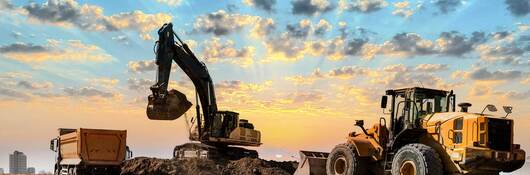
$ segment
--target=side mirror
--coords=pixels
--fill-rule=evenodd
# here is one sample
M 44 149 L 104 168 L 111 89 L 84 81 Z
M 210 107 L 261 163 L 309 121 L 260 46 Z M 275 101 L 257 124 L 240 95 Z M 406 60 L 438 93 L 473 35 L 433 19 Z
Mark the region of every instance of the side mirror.
M 487 108 L 488 110 L 488 111 L 492 112 L 496 112 L 497 110 L 496 106 L 491 104 L 488 104 L 483 110 L 481 113 L 482 115 Z
M 355 120 L 356 124 L 355 122 L 355 125 L 361 127 L 361 129 L 364 125 L 364 120 Z
M 491 112 L 496 112 L 497 110 L 496 106 L 490 104 L 488 105 L 487 106 L 488 110 Z
M 50 142 L 50 150 L 54 151 L 55 153 L 57 151 L 56 146 L 57 139 L 52 139 Z
M 382 96 L 381 101 L 381 108 L 383 108 L 383 109 L 387 107 L 387 103 L 388 97 L 386 96 Z
M 506 118 L 510 113 L 511 115 L 512 111 L 513 107 L 511 106 L 503 106 L 504 112 L 505 110 L 506 116 L 503 118 Z

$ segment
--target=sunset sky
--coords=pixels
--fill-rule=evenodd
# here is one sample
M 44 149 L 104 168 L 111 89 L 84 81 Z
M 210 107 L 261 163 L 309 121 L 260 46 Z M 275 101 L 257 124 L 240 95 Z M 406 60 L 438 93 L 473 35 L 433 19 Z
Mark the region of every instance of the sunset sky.
M 156 31 L 163 23 L 173 22 L 175 31 L 207 65 L 214 82 L 220 109 L 239 112 L 241 117 L 248 119 L 261 131 L 263 144 L 258 150 L 263 158 L 281 160 L 298 160 L 298 150 L 330 151 L 333 146 L 344 141 L 350 131 L 357 130 L 353 125 L 355 119 L 364 119 L 369 126 L 384 116 L 379 106 L 379 99 L 386 89 L 419 86 L 456 91 L 458 102 L 472 102 L 471 112 L 480 112 L 486 104 L 514 106 L 512 117 L 516 123 L 515 141 L 522 144 L 522 148 L 530 151 L 530 56 L 530 2 L 526 0 L 425 0 L 421 1 L 359 0 L 241 0 L 219 1 L 195 0 L 149 0 L 127 1 L 90 0 L 0 0 L 0 168 L 8 169 L 8 155 L 17 149 L 28 155 L 28 165 L 40 170 L 52 171 L 55 154 L 49 150 L 49 140 L 57 136 L 57 128 L 89 128 L 126 129 L 128 133 L 128 144 L 137 156 L 171 158 L 173 146 L 187 142 L 187 129 L 184 118 L 173 121 L 149 121 L 145 114 L 146 98 L 155 77 L 153 46 L 157 38 Z M 171 87 L 184 92 L 194 102 L 193 86 L 190 81 L 176 66 L 171 76 Z M 500 110 L 495 115 L 504 116 L 504 111 Z M 188 116 L 196 115 L 190 109 Z

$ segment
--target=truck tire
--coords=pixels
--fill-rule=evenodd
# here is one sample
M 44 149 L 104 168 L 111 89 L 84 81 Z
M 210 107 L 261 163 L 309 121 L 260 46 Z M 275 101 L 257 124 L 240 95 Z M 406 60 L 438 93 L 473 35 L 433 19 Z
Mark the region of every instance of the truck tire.
M 340 144 L 335 147 L 329 155 L 326 162 L 326 171 L 328 175 L 362 175 L 366 174 L 361 168 L 367 169 L 364 167 L 360 167 L 360 159 L 357 154 L 353 145 L 346 143 Z
M 407 175 L 411 174 L 416 175 L 443 175 L 443 168 L 441 160 L 437 152 L 432 148 L 426 145 L 422 144 L 408 144 L 399 149 L 394 158 L 392 162 L 392 175 Z

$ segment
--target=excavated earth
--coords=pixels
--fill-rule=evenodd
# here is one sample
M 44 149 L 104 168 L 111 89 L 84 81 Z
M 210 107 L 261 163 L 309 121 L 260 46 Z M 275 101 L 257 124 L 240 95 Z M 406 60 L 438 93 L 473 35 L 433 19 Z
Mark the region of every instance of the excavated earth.
M 125 162 L 122 167 L 122 175 L 163 175 L 165 174 L 178 175 L 227 175 L 288 175 L 293 174 L 296 169 L 298 163 L 294 161 L 287 161 L 281 162 L 252 158 L 244 158 L 237 160 L 220 160 L 198 159 L 197 158 L 181 160 L 171 159 L 164 159 L 141 157 L 135 158 Z

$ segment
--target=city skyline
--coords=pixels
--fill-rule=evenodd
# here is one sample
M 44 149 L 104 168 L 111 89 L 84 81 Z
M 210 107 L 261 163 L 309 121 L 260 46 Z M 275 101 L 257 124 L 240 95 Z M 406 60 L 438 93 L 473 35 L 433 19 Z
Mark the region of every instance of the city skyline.
M 513 113 L 507 116 L 515 120 L 514 140 L 525 150 L 530 151 L 530 138 L 524 135 L 530 131 L 530 63 L 530 5 L 527 0 L 496 0 L 485 2 L 474 0 L 365 0 L 287 0 L 231 0 L 213 3 L 207 0 L 148 0 L 122 1 L 88 0 L 42 0 L 22 1 L 0 0 L 0 109 L 0 122 L 4 125 L 0 130 L 0 157 L 7 155 L 15 150 L 21 150 L 29 156 L 28 162 L 38 170 L 52 171 L 56 153 L 49 150 L 49 141 L 58 136 L 57 128 L 89 128 L 127 130 L 127 144 L 137 156 L 170 158 L 174 146 L 188 141 L 187 125 L 183 118 L 173 121 L 152 121 L 147 119 L 145 112 L 149 87 L 155 80 L 153 45 L 158 37 L 156 31 L 163 23 L 172 22 L 177 33 L 206 65 L 213 79 L 220 110 L 236 111 L 262 132 L 263 145 L 257 149 L 263 159 L 298 160 L 298 150 L 330 151 L 334 145 L 344 142 L 348 132 L 359 130 L 354 126 L 355 119 L 363 119 L 368 127 L 377 122 L 379 117 L 384 116 L 379 104 L 382 95 L 389 89 L 415 86 L 455 91 L 457 102 L 472 102 L 471 112 L 480 112 L 488 104 L 513 106 Z M 189 101 L 195 103 L 193 84 L 177 67 L 170 78 L 170 86 L 186 94 Z M 6 158 L 1 158 L 0 167 L 7 167 L 9 163 Z M 503 110 L 491 115 L 504 116 Z M 194 116 L 194 110 L 189 110 L 187 116 Z

